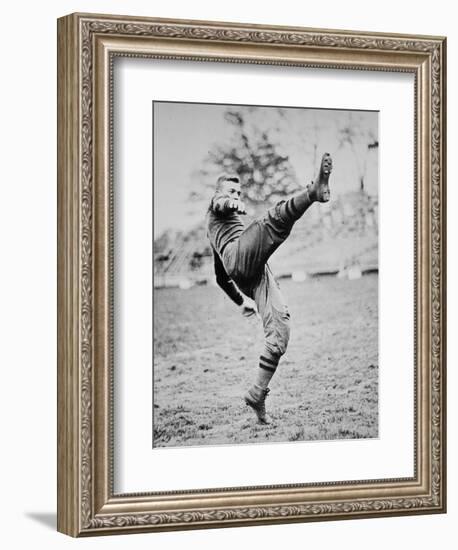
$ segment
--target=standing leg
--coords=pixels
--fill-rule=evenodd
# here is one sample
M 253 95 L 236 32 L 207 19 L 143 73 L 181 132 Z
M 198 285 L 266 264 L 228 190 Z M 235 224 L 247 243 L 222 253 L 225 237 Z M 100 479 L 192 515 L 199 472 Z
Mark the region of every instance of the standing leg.
M 255 412 L 260 423 L 268 423 L 265 408 L 265 399 L 269 391 L 268 386 L 278 366 L 281 357 L 285 352 L 288 344 L 290 333 L 290 315 L 281 291 L 268 266 L 266 266 L 259 283 L 254 290 L 254 298 L 263 323 L 265 338 L 264 348 L 260 356 L 255 382 L 245 396 L 245 401 Z

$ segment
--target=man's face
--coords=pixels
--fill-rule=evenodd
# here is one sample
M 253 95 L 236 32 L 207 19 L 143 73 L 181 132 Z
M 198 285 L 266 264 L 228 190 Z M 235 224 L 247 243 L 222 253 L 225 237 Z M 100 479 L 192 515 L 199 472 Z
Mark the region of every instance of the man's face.
M 239 200 L 241 195 L 241 187 L 240 182 L 239 182 L 227 180 L 221 185 L 221 190 L 223 194 L 234 200 Z

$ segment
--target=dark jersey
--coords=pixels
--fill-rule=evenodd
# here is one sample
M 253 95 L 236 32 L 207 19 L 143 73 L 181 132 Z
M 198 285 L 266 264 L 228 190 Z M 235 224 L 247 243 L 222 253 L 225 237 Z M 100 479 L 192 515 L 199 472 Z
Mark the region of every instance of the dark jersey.
M 238 238 L 244 229 L 244 225 L 238 213 L 228 209 L 227 206 L 229 198 L 223 195 L 215 195 L 212 200 L 207 215 L 207 234 L 213 249 L 217 251 L 221 257 L 225 246 L 230 242 Z
M 244 226 L 238 213 L 229 210 L 227 207 L 229 200 L 227 196 L 217 194 L 213 198 L 207 213 L 206 223 L 207 225 L 207 235 L 213 250 L 215 274 L 217 283 L 237 305 L 243 304 L 243 296 L 233 281 L 226 272 L 222 259 L 222 254 L 226 245 L 233 240 L 237 239 L 244 229 Z
M 244 299 L 243 296 L 232 279 L 228 275 L 220 258 L 217 252 L 213 249 L 214 261 L 214 266 L 216 278 L 217 283 L 221 288 L 236 304 L 240 306 L 243 302 Z

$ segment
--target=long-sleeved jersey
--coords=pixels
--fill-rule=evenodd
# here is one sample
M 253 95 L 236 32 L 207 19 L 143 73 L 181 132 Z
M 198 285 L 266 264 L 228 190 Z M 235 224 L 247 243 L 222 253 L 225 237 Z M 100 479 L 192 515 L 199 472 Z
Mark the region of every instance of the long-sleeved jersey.
M 222 262 L 217 252 L 213 249 L 214 261 L 214 266 L 216 278 L 216 282 L 227 295 L 238 305 L 242 305 L 244 299 L 243 296 L 234 282 L 229 276 L 226 271 Z
M 238 213 L 228 208 L 228 204 L 230 199 L 226 196 L 216 194 L 212 200 L 207 215 L 207 234 L 213 249 L 217 251 L 221 258 L 225 247 L 228 243 L 237 238 L 244 231 L 244 225 Z
M 243 297 L 236 285 L 229 276 L 226 271 L 222 259 L 222 254 L 226 245 L 240 235 L 244 229 L 244 225 L 238 213 L 228 209 L 229 197 L 217 193 L 213 198 L 207 213 L 207 234 L 213 250 L 216 280 L 218 284 L 237 305 L 243 304 Z

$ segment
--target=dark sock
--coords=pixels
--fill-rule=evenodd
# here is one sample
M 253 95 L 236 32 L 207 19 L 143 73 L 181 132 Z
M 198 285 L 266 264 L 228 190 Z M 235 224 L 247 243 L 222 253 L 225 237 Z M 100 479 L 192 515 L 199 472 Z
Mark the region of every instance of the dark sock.
M 305 212 L 314 201 L 310 195 L 308 190 L 305 190 L 300 193 L 294 196 L 281 205 L 282 209 L 282 215 L 284 211 L 284 218 L 294 221 L 298 220 Z
M 265 389 L 267 388 L 269 383 L 275 372 L 279 361 L 279 358 L 261 356 L 260 359 L 259 367 L 257 371 L 257 376 L 255 384 L 258 388 Z

